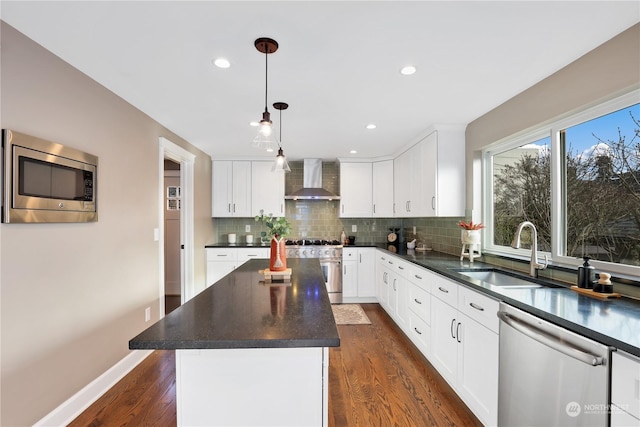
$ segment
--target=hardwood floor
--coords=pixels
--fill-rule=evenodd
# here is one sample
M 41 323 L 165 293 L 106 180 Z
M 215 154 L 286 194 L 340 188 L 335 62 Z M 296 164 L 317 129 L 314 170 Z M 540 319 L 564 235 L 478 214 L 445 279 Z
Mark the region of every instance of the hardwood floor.
M 476 426 L 481 424 L 436 371 L 398 328 L 378 304 L 362 304 L 363 308 L 371 321 L 372 325 L 347 325 L 338 327 L 342 347 L 330 349 L 329 427 L 409 426 Z M 176 426 L 175 385 L 175 353 L 171 351 L 156 351 L 78 417 L 70 426 L 108 426 L 121 425 L 144 426 Z

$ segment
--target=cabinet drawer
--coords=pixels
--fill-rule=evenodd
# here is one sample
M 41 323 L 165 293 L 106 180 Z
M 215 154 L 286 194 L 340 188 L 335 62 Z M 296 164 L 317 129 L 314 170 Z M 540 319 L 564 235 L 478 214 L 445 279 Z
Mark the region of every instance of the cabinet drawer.
M 409 305 L 410 309 L 422 319 L 425 323 L 430 324 L 431 310 L 431 295 L 420 287 L 414 283 L 410 283 L 409 294 Z
M 612 389 L 611 402 L 636 418 L 640 419 L 640 360 L 619 351 L 612 353 L 612 380 L 611 385 Z
M 270 249 L 265 247 L 265 248 L 259 247 L 261 248 L 242 248 L 236 249 L 237 253 L 237 260 L 239 264 L 241 264 L 251 259 L 268 259 L 269 255 Z
M 353 248 L 343 248 L 342 256 L 344 261 L 349 260 L 357 260 L 357 249 Z
M 432 295 L 438 298 L 453 307 L 457 307 L 457 298 L 459 285 L 455 282 L 450 281 L 440 276 L 436 276 L 435 282 L 431 290 Z
M 237 261 L 237 248 L 206 248 L 206 257 L 207 261 Z
M 431 351 L 430 344 L 430 337 L 431 333 L 430 326 L 423 321 L 418 315 L 410 311 L 409 316 L 409 337 L 414 344 L 418 347 L 427 358 L 429 357 Z
M 469 317 L 491 330 L 498 333 L 499 325 L 499 321 L 497 314 L 499 307 L 499 302 L 493 299 L 469 289 L 463 286 L 459 286 L 458 293 L 458 309 Z
M 432 286 L 434 285 L 436 276 L 428 270 L 421 268 L 417 266 L 412 266 L 410 275 L 409 280 L 421 288 L 425 291 L 431 293 L 432 291 Z
M 402 260 L 398 259 L 395 265 L 396 266 L 396 270 L 395 271 L 402 277 L 406 279 L 411 279 L 412 264 Z

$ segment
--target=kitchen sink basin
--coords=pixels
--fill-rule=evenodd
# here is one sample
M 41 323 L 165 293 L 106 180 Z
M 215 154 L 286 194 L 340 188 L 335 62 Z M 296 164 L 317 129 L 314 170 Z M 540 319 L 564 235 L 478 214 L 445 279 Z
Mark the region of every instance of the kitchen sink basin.
M 473 279 L 479 280 L 504 289 L 531 289 L 544 287 L 543 285 L 524 279 L 512 275 L 501 271 L 492 269 L 492 270 L 460 271 L 458 273 Z

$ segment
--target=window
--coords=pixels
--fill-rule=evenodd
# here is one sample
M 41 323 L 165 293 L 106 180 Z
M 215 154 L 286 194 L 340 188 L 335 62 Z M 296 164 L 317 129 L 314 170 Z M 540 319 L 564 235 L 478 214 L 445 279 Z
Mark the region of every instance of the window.
M 566 118 L 562 118 L 526 134 L 504 140 L 484 151 L 485 222 L 487 226 L 486 251 L 509 254 L 521 254 L 510 247 L 517 225 L 523 221 L 531 221 L 538 229 L 538 248 L 551 256 L 555 264 L 578 265 L 580 257 L 586 256 L 604 263 L 597 267 L 614 273 L 638 276 L 640 272 L 640 114 L 639 91 Z M 523 249 L 527 239 L 523 236 Z

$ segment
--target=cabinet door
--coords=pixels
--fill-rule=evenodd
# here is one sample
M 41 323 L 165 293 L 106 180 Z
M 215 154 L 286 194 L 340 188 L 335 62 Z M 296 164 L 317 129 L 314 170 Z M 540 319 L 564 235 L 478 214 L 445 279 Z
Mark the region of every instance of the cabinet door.
M 232 173 L 232 161 L 212 161 L 212 217 L 228 217 L 232 216 L 232 186 L 233 182 Z
M 251 206 L 252 216 L 260 215 L 260 211 L 263 210 L 265 214 L 272 214 L 275 216 L 284 216 L 284 173 L 280 172 L 271 172 L 273 161 L 263 162 L 259 162 L 255 161 L 250 163 L 252 167 L 251 178 Z
M 394 160 L 394 179 L 393 183 L 394 187 L 394 211 L 395 217 L 410 217 L 410 204 L 411 168 L 411 154 L 409 150 L 395 159 Z
M 407 280 L 400 275 L 396 275 L 394 285 L 395 301 L 394 310 L 396 323 L 405 331 L 409 330 L 409 284 Z
M 373 297 L 376 295 L 375 274 L 375 249 L 371 248 L 362 248 L 358 250 L 358 297 Z
M 342 264 L 343 276 L 343 298 L 352 297 L 358 297 L 358 265 L 356 260 L 343 260 Z
M 233 180 L 233 197 L 232 216 L 239 217 L 251 217 L 251 161 L 234 161 L 232 170 Z
M 219 261 L 215 262 L 207 261 L 206 278 L 206 287 L 213 285 L 225 276 L 230 273 L 236 268 L 237 262 L 235 261 Z
M 411 188 L 411 211 L 412 216 L 435 216 L 436 212 L 436 188 L 438 168 L 437 160 L 438 156 L 438 147 L 437 132 L 433 132 L 412 149 L 411 163 L 411 169 L 414 177 L 413 184 Z
M 371 163 L 340 163 L 340 217 L 371 217 L 372 213 L 372 167 Z
M 465 402 L 485 425 L 497 425 L 498 395 L 498 379 L 499 341 L 498 334 L 466 316 L 459 314 L 461 325 L 458 329 L 459 340 L 458 353 L 457 391 Z
M 372 216 L 389 218 L 394 216 L 393 208 L 394 202 L 394 171 L 393 160 L 386 160 L 388 161 L 372 162 Z
M 436 298 L 431 298 L 431 353 L 432 357 L 430 360 L 443 377 L 454 387 L 456 383 L 458 343 L 456 339 L 459 328 L 458 314 L 457 310 L 446 303 Z

